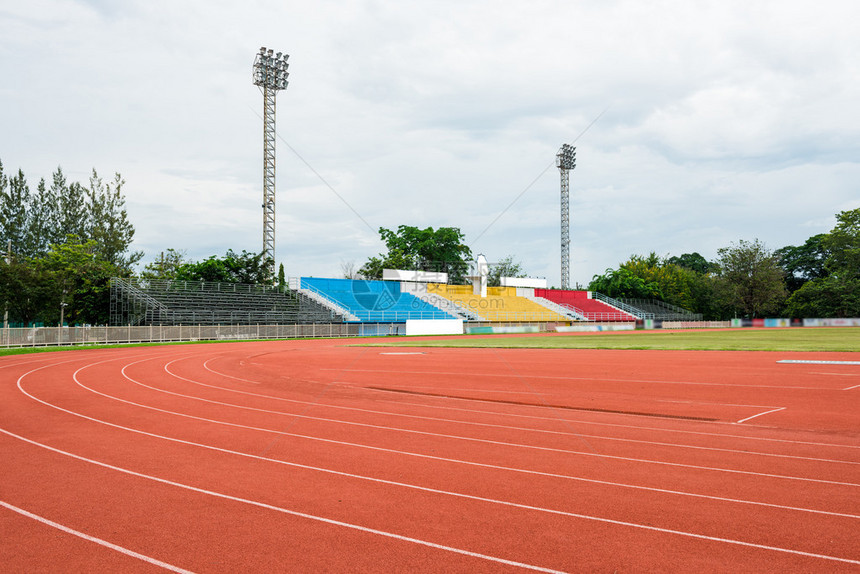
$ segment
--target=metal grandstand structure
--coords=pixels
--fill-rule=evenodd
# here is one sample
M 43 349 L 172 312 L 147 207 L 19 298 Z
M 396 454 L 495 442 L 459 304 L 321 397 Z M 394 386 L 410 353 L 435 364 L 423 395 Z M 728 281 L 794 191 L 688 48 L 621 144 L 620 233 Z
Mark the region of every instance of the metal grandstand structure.
M 668 321 L 702 321 L 703 315 L 699 313 L 694 313 L 686 309 L 658 300 L 624 298 L 620 301 L 653 315 L 653 318 Z
M 110 325 L 255 325 L 334 323 L 344 322 L 344 317 L 325 307 L 303 294 L 274 286 L 183 281 L 112 278 L 110 284 Z

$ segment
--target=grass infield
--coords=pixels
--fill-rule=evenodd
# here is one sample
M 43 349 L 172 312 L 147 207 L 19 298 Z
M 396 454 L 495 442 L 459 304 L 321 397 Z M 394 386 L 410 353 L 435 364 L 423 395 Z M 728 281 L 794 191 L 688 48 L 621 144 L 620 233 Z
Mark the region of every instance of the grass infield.
M 700 350 L 735 351 L 857 352 L 860 348 L 860 328 L 795 328 L 704 330 L 631 331 L 617 332 L 519 335 L 480 335 L 434 339 L 426 338 L 386 339 L 384 343 L 373 343 L 374 346 L 419 347 L 506 348 L 576 349 Z
M 360 344 L 354 346 L 411 347 L 584 349 L 695 350 L 845 352 L 860 352 L 860 328 L 796 328 L 704 330 L 629 331 L 617 332 L 553 334 L 506 335 L 480 335 L 452 336 L 441 339 L 426 337 L 404 338 L 383 338 L 384 342 Z M 48 352 L 111 348 L 124 348 L 146 346 L 248 342 L 252 340 L 218 341 L 212 340 L 163 343 L 146 343 L 126 344 L 0 348 L 0 356 Z M 334 340 L 349 341 L 348 337 Z

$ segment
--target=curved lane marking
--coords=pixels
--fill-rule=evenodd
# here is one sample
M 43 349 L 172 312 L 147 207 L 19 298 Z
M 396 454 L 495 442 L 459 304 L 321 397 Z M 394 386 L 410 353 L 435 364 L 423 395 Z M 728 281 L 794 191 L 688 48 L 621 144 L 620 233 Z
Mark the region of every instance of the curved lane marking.
M 212 419 L 171 411 L 126 400 L 92 389 L 81 383 L 75 376 L 75 382 L 88 391 L 120 402 L 166 414 L 232 427 L 334 444 L 460 464 L 505 471 L 564 479 L 603 485 L 700 498 L 725 502 L 747 504 L 773 508 L 849 518 L 860 519 L 860 515 L 856 515 L 798 507 L 678 491 L 558 474 L 476 462 L 385 448 L 275 430 Z M 54 405 L 50 406 L 92 421 L 129 431 L 166 440 L 246 457 L 304 469 L 345 476 L 422 490 L 427 488 L 406 483 L 399 483 L 367 476 L 353 474 L 240 452 L 155 434 L 119 425 L 63 409 Z M 428 489 L 434 492 L 442 492 L 455 496 L 471 496 L 458 493 Z M 135 380 L 123 373 L 127 379 L 138 384 Z M 498 503 L 506 504 L 505 500 Z
M 129 549 L 90 535 L 63 525 L 0 500 L 0 506 L 54 528 L 129 556 L 146 562 L 164 569 L 183 574 L 193 574 L 193 572 L 136 552 Z
M 252 500 L 225 494 L 134 471 L 85 457 L 40 443 L 0 428 L 0 432 L 38 447 L 91 464 L 133 476 L 146 479 L 214 497 L 242 503 L 298 517 L 403 541 L 508 565 L 515 566 L 537 571 L 561 574 L 559 571 L 473 552 L 358 525 L 296 511 Z M 801 551 L 675 530 L 580 514 L 551 511 L 555 513 L 586 520 L 636 528 L 654 532 L 677 535 L 702 540 L 726 543 L 741 546 L 845 563 L 860 565 L 860 560 L 856 560 Z
M 195 487 L 140 473 L 84 457 L 31 440 L 1 428 L 0 432 L 41 448 L 93 464 L 121 472 L 213 496 L 245 503 L 301 517 L 406 541 L 511 565 L 547 572 L 556 572 L 551 570 L 463 550 L 373 529 L 294 511 Z M 849 559 L 722 538 L 591 516 L 526 506 L 502 501 L 498 503 L 567 515 L 578 518 L 700 539 L 725 543 L 847 563 L 860 565 L 860 561 Z M 35 401 L 67 413 L 102 424 L 145 435 L 220 451 L 231 452 L 215 447 L 193 443 L 125 427 L 83 415 L 57 406 L 33 396 L 22 388 L 22 379 L 29 374 L 46 367 L 41 367 L 20 375 L 17 386 L 21 392 Z M 89 364 L 77 370 L 73 376 L 76 383 L 83 386 L 77 379 L 77 373 L 90 366 L 108 361 Z M 242 453 L 233 453 L 254 458 L 264 458 Z M 468 495 L 459 495 L 471 498 L 481 498 Z
M 860 461 L 851 461 L 761 452 L 755 451 L 673 443 L 578 433 L 495 424 L 393 412 L 299 400 L 240 390 L 203 383 L 174 373 L 168 367 L 180 359 L 166 363 L 164 370 L 173 377 L 204 387 L 240 394 L 290 403 L 353 411 L 399 417 L 493 428 L 584 438 L 672 447 L 760 456 L 843 464 L 860 465 Z M 202 366 L 214 374 L 249 383 L 255 382 L 218 372 L 208 368 L 208 361 Z M 489 411 L 458 409 L 468 412 L 508 416 L 508 413 L 493 413 Z M 548 417 L 531 417 L 560 422 L 576 422 L 567 420 Z M 717 433 L 701 433 L 709 436 L 743 438 Z M 630 428 L 653 430 L 664 430 L 651 427 L 639 427 L 635 426 Z M 402 403 L 416 406 L 421 404 L 413 403 Z

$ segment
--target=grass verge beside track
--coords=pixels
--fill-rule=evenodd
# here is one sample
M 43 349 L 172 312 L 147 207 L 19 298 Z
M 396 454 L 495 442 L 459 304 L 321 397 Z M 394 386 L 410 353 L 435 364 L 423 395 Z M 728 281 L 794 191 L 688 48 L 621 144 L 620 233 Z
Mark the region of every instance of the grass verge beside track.
M 424 347 L 583 349 L 693 350 L 832 352 L 860 352 L 860 328 L 801 328 L 767 329 L 642 331 L 528 335 L 517 336 L 507 335 L 482 335 L 433 339 L 428 338 L 386 339 L 384 343 L 375 343 L 371 346 Z

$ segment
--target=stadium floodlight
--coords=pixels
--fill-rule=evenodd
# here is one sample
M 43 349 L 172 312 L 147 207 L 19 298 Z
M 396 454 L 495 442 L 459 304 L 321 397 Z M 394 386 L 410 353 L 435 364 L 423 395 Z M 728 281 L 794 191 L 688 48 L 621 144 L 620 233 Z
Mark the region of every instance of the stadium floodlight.
M 569 208 L 569 171 L 575 169 L 576 159 L 576 148 L 568 144 L 563 144 L 556 156 L 556 164 L 560 171 L 561 181 L 561 289 L 570 289 L 570 237 Z
M 286 89 L 288 82 L 288 55 L 261 47 L 253 65 L 253 76 L 254 84 L 260 87 L 264 100 L 263 138 L 263 259 L 270 261 L 269 275 L 274 278 L 275 252 L 275 105 L 277 91 Z

